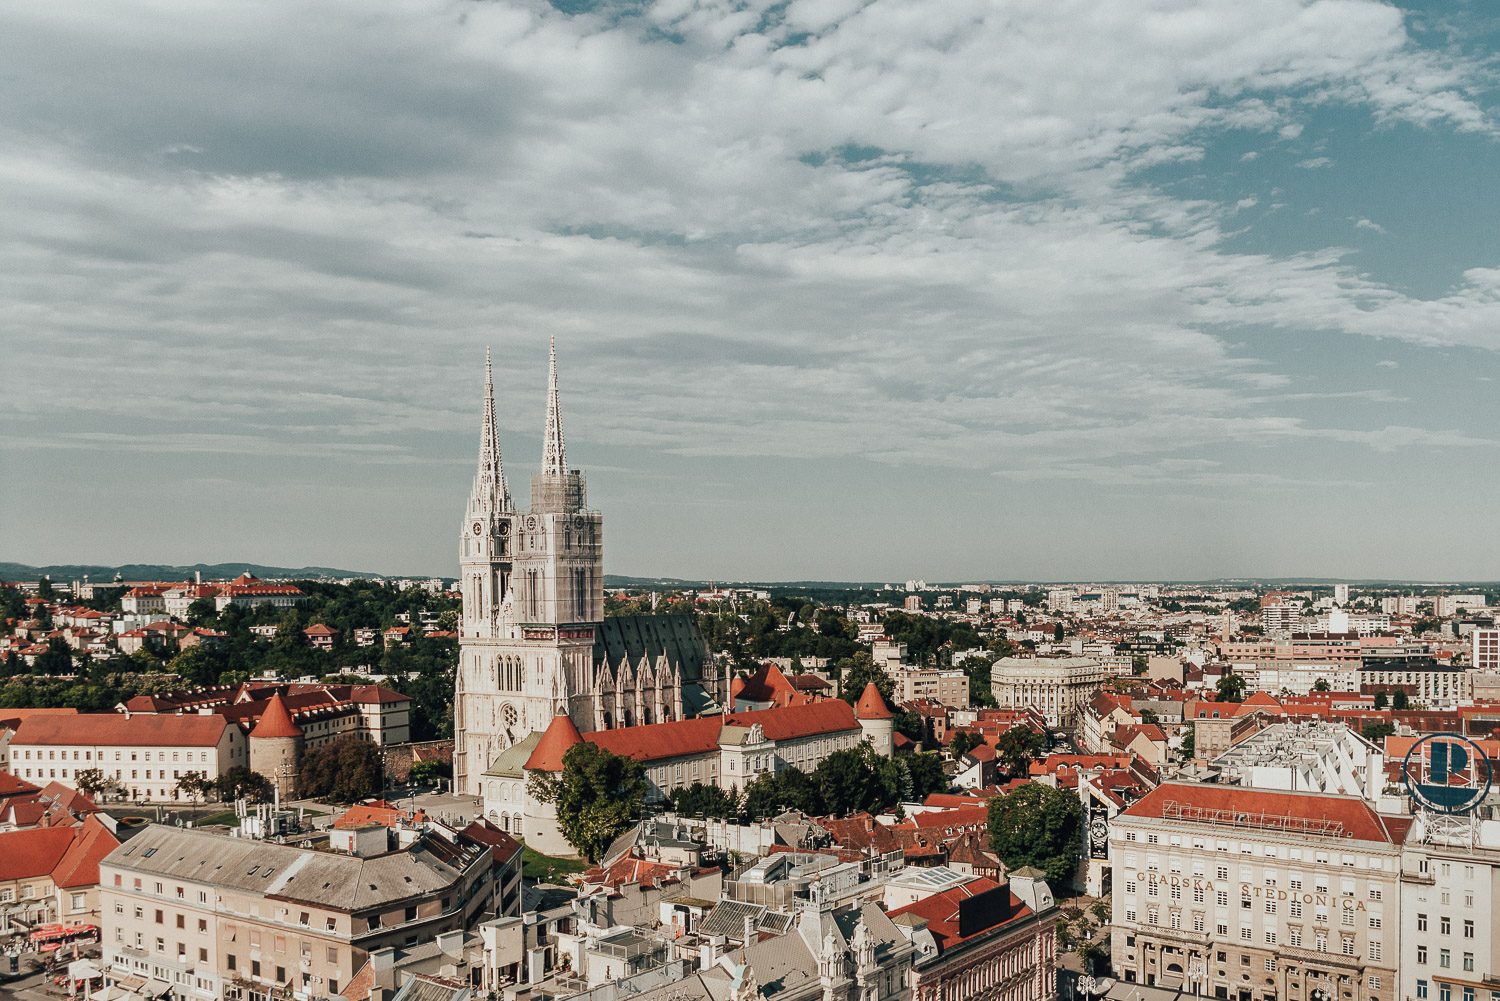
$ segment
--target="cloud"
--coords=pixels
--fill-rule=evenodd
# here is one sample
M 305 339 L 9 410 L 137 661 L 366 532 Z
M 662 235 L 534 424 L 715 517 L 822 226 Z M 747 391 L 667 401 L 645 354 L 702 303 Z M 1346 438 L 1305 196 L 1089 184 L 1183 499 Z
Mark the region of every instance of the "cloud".
M 1397 362 L 1388 359 L 1384 359 L 1376 362 L 1377 366 L 1389 368 L 1398 368 L 1399 366 Z
M 1439 299 L 1419 300 L 1349 267 L 1342 247 L 1246 252 L 1223 228 L 1258 199 L 1185 195 L 1159 178 L 1199 170 L 1224 136 L 1299 137 L 1307 110 L 1335 104 L 1376 122 L 1489 134 L 1484 65 L 1413 41 L 1397 8 L 1370 0 L 1215 0 L 1189 9 L 1144 2 L 1065 5 L 1028 0 L 998 8 L 940 0 L 833 3 L 645 2 L 564 12 L 544 4 L 348 3 L 302 6 L 40 4 L 0 14 L 7 101 L 0 104 L 0 186 L 8 209 L 0 306 L 28 350 L 12 352 L 0 423 L 30 451 L 287 456 L 344 464 L 470 461 L 482 345 L 493 344 L 507 432 L 537 435 L 545 335 L 558 334 L 571 436 L 600 448 L 721 457 L 838 458 L 966 470 L 1128 467 L 1186 477 L 1168 462 L 1195 448 L 1330 443 L 1389 450 L 1471 443 L 1417 427 L 1322 428 L 1291 365 L 1241 333 L 1271 329 L 1496 349 L 1497 273 L 1475 268 Z
M 1327 157 L 1320 156 L 1299 161 L 1294 166 L 1301 169 L 1323 169 L 1333 166 L 1333 161 Z
M 1362 218 L 1350 217 L 1351 221 L 1354 221 L 1356 228 L 1367 229 L 1383 234 L 1387 231 L 1381 226 L 1366 218 Z

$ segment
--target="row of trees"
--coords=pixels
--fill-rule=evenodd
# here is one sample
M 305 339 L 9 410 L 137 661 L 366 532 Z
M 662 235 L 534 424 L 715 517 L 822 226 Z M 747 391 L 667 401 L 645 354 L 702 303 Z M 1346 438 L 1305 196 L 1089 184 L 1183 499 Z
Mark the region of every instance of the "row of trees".
M 854 748 L 832 753 L 811 774 L 792 768 L 760 776 L 742 791 L 697 783 L 669 794 L 671 808 L 682 814 L 745 821 L 764 819 L 793 808 L 815 816 L 884 811 L 948 788 L 939 755 L 926 753 L 884 758 L 863 743 Z M 566 752 L 560 777 L 537 771 L 529 775 L 530 792 L 540 800 L 555 805 L 560 830 L 566 840 L 592 863 L 611 843 L 638 821 L 650 789 L 641 762 L 613 754 L 590 743 L 579 743 Z

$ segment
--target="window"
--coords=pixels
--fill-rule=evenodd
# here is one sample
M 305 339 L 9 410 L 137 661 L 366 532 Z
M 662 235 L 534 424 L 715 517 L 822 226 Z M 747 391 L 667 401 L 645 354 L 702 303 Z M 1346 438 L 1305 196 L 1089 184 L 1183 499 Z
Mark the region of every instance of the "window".
M 1367 945 L 1369 956 L 1372 961 L 1377 961 L 1381 959 L 1381 953 L 1382 949 L 1380 941 L 1376 940 L 1370 940 Z
M 1416 948 L 1416 963 L 1424 965 L 1428 962 L 1428 948 L 1424 945 L 1418 945 Z
M 1277 969 L 1277 960 L 1273 957 L 1269 957 L 1264 960 L 1264 969 L 1268 972 L 1275 972 Z
M 1379 929 L 1382 925 L 1382 918 L 1379 916 L 1371 916 L 1369 919 L 1369 927 L 1372 929 Z
M 1132 880 L 1127 880 L 1125 883 L 1125 892 L 1128 894 L 1137 894 L 1137 884 Z
M 1474 954 L 1471 952 L 1464 952 L 1462 958 L 1463 966 L 1463 970 L 1467 972 L 1474 972 Z
M 1467 939 L 1473 939 L 1475 930 L 1473 919 L 1466 919 L 1463 923 L 1463 937 Z
M 1416 916 L 1416 930 L 1420 932 L 1424 932 L 1428 930 L 1428 924 L 1427 915 L 1424 913 L 1418 913 Z
M 1277 933 L 1274 931 L 1266 931 L 1264 934 L 1266 944 L 1275 945 L 1277 938 Z
M 1445 915 L 1440 918 L 1440 934 L 1447 935 L 1451 934 L 1451 919 Z
M 1382 977 L 1377 975 L 1369 977 L 1369 985 L 1371 989 L 1380 989 L 1382 984 Z
M 1216 904 L 1221 907 L 1227 907 L 1228 895 L 1226 890 L 1220 890 L 1216 892 Z
M 259 978 L 261 974 L 261 965 L 259 960 L 251 960 L 251 976 L 254 978 Z
M 1240 929 L 1240 938 L 1245 941 L 1249 941 L 1252 940 L 1253 934 L 1251 927 L 1247 926 L 1242 926 Z
M 338 960 L 338 950 L 334 947 L 327 947 L 326 952 L 326 961 L 330 964 L 337 964 Z
M 1302 917 L 1302 902 L 1298 899 L 1292 899 L 1289 904 L 1289 913 L 1291 917 L 1298 918 Z
M 1417 998 L 1422 999 L 1428 998 L 1428 982 L 1424 979 L 1418 979 L 1416 986 L 1416 994 Z
M 1442 968 L 1451 968 L 1451 954 L 1450 949 L 1440 949 L 1439 956 L 1439 966 Z
M 226 954 L 226 965 L 227 969 L 233 970 L 237 968 L 237 957 L 233 954 Z

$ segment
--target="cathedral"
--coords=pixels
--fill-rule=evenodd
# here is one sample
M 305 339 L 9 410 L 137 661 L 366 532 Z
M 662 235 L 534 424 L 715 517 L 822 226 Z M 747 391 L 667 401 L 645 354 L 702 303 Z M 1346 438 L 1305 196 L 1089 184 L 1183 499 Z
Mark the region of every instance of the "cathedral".
M 567 466 L 559 400 L 555 342 L 550 351 L 548 391 L 541 472 L 532 477 L 529 509 L 521 511 L 511 496 L 501 461 L 491 368 L 487 350 L 479 465 L 463 522 L 460 543 L 462 614 L 455 699 L 455 791 L 479 796 L 481 775 L 501 752 L 546 729 L 555 715 L 566 714 L 581 732 L 681 719 L 720 711 L 718 686 L 704 638 L 687 616 L 605 616 L 603 592 L 603 518 L 587 506 L 585 473 Z

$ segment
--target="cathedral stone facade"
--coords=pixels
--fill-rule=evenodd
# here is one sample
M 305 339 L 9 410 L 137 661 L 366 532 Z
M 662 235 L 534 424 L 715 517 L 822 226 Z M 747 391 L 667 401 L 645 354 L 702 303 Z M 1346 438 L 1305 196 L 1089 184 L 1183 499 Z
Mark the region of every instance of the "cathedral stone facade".
M 585 473 L 568 469 L 560 411 L 554 343 L 549 360 L 549 386 L 541 472 L 532 477 L 529 510 L 519 511 L 508 489 L 498 443 L 492 375 L 487 352 L 479 464 L 461 531 L 460 556 L 463 607 L 455 704 L 455 789 L 474 796 L 480 794 L 480 776 L 504 750 L 547 728 L 555 714 L 566 713 L 582 732 L 664 721 L 718 711 L 717 684 L 703 637 L 689 618 L 678 616 L 604 617 L 602 514 L 587 507 Z

